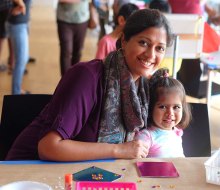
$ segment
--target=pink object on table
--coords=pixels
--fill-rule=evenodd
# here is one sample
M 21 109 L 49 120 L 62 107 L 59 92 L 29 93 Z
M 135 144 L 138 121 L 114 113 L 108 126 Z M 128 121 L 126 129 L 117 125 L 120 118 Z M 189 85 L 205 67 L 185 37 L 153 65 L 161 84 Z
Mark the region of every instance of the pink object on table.
M 168 178 L 179 177 L 179 174 L 176 169 L 172 162 L 138 162 L 136 163 L 141 177 L 153 177 Z
M 93 190 L 102 189 L 121 190 L 119 189 L 128 190 L 137 190 L 136 184 L 132 182 L 76 182 L 76 188 L 74 189 L 79 190 Z

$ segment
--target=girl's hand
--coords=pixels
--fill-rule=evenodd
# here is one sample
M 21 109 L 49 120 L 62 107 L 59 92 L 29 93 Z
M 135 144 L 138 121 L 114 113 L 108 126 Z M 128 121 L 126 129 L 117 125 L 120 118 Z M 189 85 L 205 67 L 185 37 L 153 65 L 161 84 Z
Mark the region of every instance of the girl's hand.
M 132 140 L 134 141 L 126 142 L 121 144 L 117 144 L 117 147 L 115 151 L 116 156 L 114 157 L 119 158 L 129 159 L 138 158 L 146 158 L 148 154 L 149 148 L 146 142 L 145 142 L 141 140 Z

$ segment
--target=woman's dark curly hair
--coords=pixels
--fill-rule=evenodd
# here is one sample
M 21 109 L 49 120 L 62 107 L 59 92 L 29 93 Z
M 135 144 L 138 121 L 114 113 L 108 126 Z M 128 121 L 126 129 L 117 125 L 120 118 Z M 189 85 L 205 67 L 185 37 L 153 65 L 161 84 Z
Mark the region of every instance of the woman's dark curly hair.
M 151 124 L 153 123 L 153 119 L 152 115 L 154 106 L 161 96 L 166 96 L 166 94 L 168 94 L 172 92 L 178 93 L 181 100 L 183 111 L 183 115 L 181 120 L 177 127 L 183 129 L 187 127 L 188 127 L 189 123 L 190 122 L 192 117 L 191 112 L 190 106 L 189 105 L 186 101 L 186 97 L 185 90 L 181 82 L 173 78 L 168 76 L 169 70 L 166 68 L 161 68 L 156 71 L 153 75 L 149 81 L 150 92 L 150 96 L 149 111 L 148 123 Z

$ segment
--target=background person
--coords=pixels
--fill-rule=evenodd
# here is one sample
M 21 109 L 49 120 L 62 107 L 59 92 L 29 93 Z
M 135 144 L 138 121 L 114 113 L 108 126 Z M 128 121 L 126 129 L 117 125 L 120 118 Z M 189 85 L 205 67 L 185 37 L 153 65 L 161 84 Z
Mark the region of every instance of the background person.
M 72 65 L 74 65 L 80 61 L 82 49 L 83 47 L 87 29 L 89 17 L 89 1 L 87 0 L 73 0 L 70 2 L 64 0 L 60 0 L 58 3 L 56 16 L 57 14 L 57 27 L 59 39 L 60 49 L 60 63 L 61 75 L 65 75 L 64 74 Z
M 26 10 L 25 4 L 24 4 L 23 0 L 1 0 L 0 5 L 0 11 L 5 10 L 12 8 L 16 8 L 15 10 L 20 13 L 25 14 Z M 15 4 L 12 3 L 14 2 Z
M 119 12 L 115 21 L 115 28 L 110 34 L 106 35 L 98 42 L 98 46 L 96 54 L 96 58 L 99 59 L 103 59 L 111 52 L 116 50 L 116 42 L 120 37 L 122 33 L 124 26 L 128 17 L 135 11 L 139 9 L 136 5 L 131 3 L 127 3 L 120 8 Z
M 3 50 L 3 46 L 6 39 L 8 40 L 9 53 L 8 62 L 12 63 L 13 61 L 12 48 L 9 47 L 11 47 L 10 42 L 8 39 L 8 34 L 6 28 L 6 22 L 8 18 L 10 11 L 10 9 L 8 9 L 0 11 L 0 62 L 1 60 L 1 55 Z M 7 70 L 7 65 L 2 63 L 0 65 L 0 71 L 4 71 Z
M 21 88 L 22 84 L 22 81 L 27 62 L 28 62 L 29 54 L 29 37 L 28 33 L 29 27 L 30 12 L 31 0 L 24 0 L 26 10 L 25 14 L 22 14 L 21 10 L 16 7 L 12 9 L 12 10 L 8 19 L 8 25 L 9 37 L 11 41 L 13 50 L 15 63 L 12 75 L 12 94 L 26 94 L 30 92 L 24 90 Z
M 4 40 L 7 38 L 6 25 L 6 21 L 12 8 L 13 8 L 14 14 L 14 15 L 21 14 L 25 14 L 26 12 L 26 7 L 23 1 L 24 0 L 1 0 L 0 5 L 0 42 L 0 57 L 1 55 L 2 49 Z M 8 40 L 9 52 L 9 56 L 8 61 L 9 65 L 12 65 L 14 61 L 14 57 L 13 54 L 10 40 Z M 3 64 L 0 64 L 0 71 L 5 71 L 7 68 L 7 66 Z M 14 5 L 13 3 L 14 1 Z
M 171 9 L 171 7 L 168 1 L 166 0 L 152 0 L 149 4 L 149 8 L 152 9 L 157 9 L 164 13 L 168 13 L 167 14 L 172 12 Z
M 110 4 L 112 4 L 108 1 L 110 0 L 92 0 L 93 3 L 97 10 L 99 18 L 99 25 L 100 27 L 99 38 L 98 37 L 99 41 L 102 37 L 106 35 L 106 33 L 105 24 L 109 24 L 109 14 Z

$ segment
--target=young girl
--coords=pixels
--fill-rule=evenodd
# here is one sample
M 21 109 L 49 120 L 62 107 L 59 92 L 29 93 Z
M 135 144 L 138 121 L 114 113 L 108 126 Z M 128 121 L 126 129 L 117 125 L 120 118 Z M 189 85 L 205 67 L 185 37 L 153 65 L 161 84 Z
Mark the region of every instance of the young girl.
M 189 105 L 186 102 L 185 95 L 185 91 L 183 85 L 179 81 L 168 76 L 168 69 L 159 69 L 152 77 L 149 84 L 150 86 L 150 98 L 149 111 L 148 128 L 145 128 L 136 134 L 136 139 L 142 140 L 148 143 L 149 148 L 149 152 L 147 157 L 184 157 L 182 145 L 182 137 L 183 133 L 182 129 L 187 127 L 191 118 L 191 113 Z

